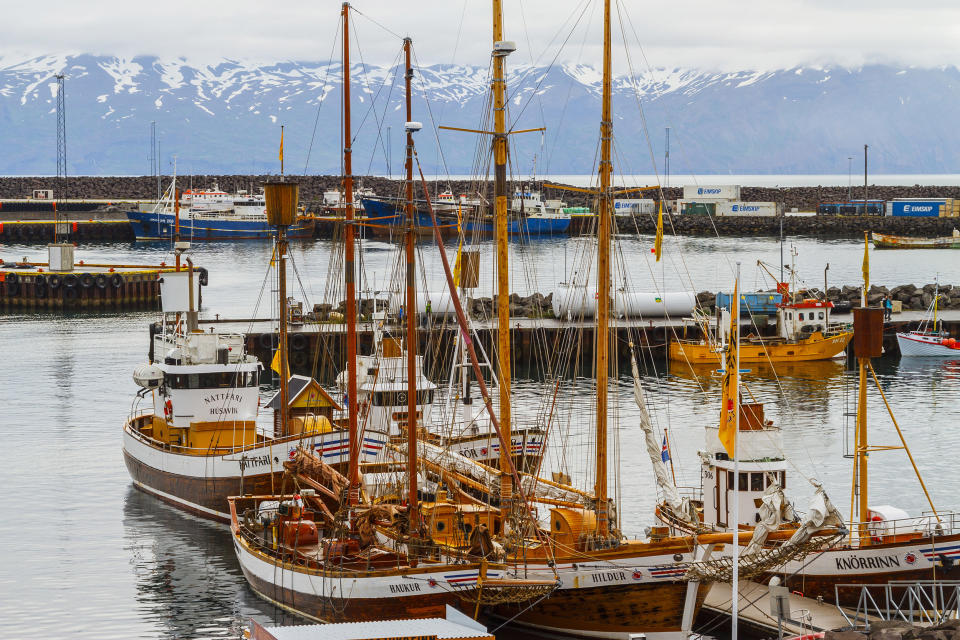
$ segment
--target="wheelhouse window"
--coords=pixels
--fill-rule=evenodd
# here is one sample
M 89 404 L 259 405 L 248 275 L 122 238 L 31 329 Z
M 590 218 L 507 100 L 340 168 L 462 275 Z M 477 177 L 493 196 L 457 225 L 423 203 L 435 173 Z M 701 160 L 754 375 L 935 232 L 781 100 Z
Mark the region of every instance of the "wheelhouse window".
M 164 378 L 165 385 L 171 389 L 200 389 L 223 388 L 254 387 L 258 385 L 258 372 L 254 371 L 246 372 L 229 371 L 225 372 L 198 374 L 166 374 Z
M 752 491 L 763 491 L 764 487 L 764 473 L 760 472 L 758 473 L 751 473 L 750 484 L 751 484 L 750 489 Z

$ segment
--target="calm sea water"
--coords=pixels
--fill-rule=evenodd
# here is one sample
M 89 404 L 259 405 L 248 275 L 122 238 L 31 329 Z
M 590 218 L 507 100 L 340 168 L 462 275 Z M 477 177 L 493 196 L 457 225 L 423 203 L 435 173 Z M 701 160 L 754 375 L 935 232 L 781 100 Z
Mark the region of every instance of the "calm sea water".
M 3 436 L 5 484 L 0 501 L 0 545 L 4 565 L 0 577 L 0 616 L 17 637 L 177 638 L 184 637 L 236 637 L 251 616 L 267 624 L 297 621 L 254 596 L 237 567 L 226 528 L 184 515 L 132 489 L 122 458 L 120 430 L 136 390 L 130 372 L 145 359 L 153 312 L 122 315 L 0 315 L 0 429 Z M 824 482 L 832 498 L 846 512 L 849 501 L 850 461 L 843 458 L 848 412 L 852 409 L 855 380 L 839 362 L 785 368 L 779 377 L 758 367 L 744 377 L 753 394 L 766 403 L 768 415 L 783 426 L 786 447 L 795 466 L 789 488 L 802 510 L 811 491 L 805 476 Z M 878 360 L 876 369 L 939 508 L 960 507 L 960 485 L 951 454 L 960 446 L 960 362 Z M 731 288 L 735 260 L 741 260 L 745 288 L 762 283 L 754 265 L 759 258 L 779 265 L 780 245 L 771 239 L 669 239 L 666 260 L 658 265 L 650 261 L 651 238 L 643 237 L 622 243 L 632 286 L 677 288 L 692 281 L 696 290 Z M 644 384 L 659 428 L 669 428 L 678 482 L 693 485 L 699 476 L 696 452 L 703 444 L 703 427 L 717 421 L 720 386 L 712 379 L 697 381 L 684 371 L 667 372 L 664 363 L 646 359 Z M 253 242 L 197 246 L 193 259 L 210 270 L 210 285 L 204 292 L 204 316 L 265 317 L 270 313 L 269 291 L 257 302 L 270 248 Z M 610 439 L 617 451 L 622 523 L 627 533 L 639 533 L 651 523 L 655 492 L 633 405 L 629 379 L 623 378 L 615 395 L 618 420 Z M 577 241 L 555 240 L 515 246 L 512 275 L 515 290 L 549 292 L 573 265 Z M 960 271 L 951 252 L 872 253 L 873 281 L 880 284 L 927 283 L 939 272 L 941 282 L 960 283 Z M 850 241 L 798 239 L 798 263 L 811 285 L 820 286 L 826 262 L 831 283 L 854 285 L 859 277 L 862 245 Z M 915 514 L 925 509 L 925 500 L 902 452 L 892 451 L 871 455 L 871 503 L 897 505 Z M 548 469 L 565 468 L 585 482 L 591 458 L 588 383 L 562 402 L 588 419 L 561 424 L 548 457 Z M 339 275 L 332 242 L 311 241 L 295 244 L 292 251 L 301 282 L 292 293 L 318 302 Z M 172 258 L 165 246 L 98 246 L 81 248 L 78 257 L 91 262 L 154 263 Z M 363 266 L 371 290 L 387 286 L 396 253 L 386 241 L 368 241 Z M 875 443 L 896 444 L 896 433 L 879 399 L 872 390 L 870 416 Z M 543 392 L 538 382 L 516 381 L 517 414 L 532 418 L 542 404 Z M 443 287 L 435 250 L 422 250 L 427 287 Z M 35 247 L 0 246 L 0 257 L 43 257 Z M 481 288 L 490 290 L 487 260 Z

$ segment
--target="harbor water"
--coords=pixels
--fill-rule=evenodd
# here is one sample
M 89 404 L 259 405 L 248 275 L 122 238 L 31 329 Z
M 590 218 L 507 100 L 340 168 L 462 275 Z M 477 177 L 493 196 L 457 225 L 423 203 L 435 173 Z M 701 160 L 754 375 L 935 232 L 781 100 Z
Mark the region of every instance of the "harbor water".
M 17 637 L 133 638 L 237 637 L 250 617 L 269 624 L 293 624 L 300 620 L 259 599 L 249 588 L 236 562 L 227 528 L 183 514 L 133 489 L 121 456 L 121 427 L 137 389 L 130 374 L 146 357 L 152 311 L 120 315 L 0 315 L 0 411 L 6 482 L 0 503 L 0 543 L 6 551 L 0 579 L 0 616 Z M 793 465 L 786 489 L 803 511 L 813 486 L 805 479 L 820 481 L 843 512 L 849 512 L 851 461 L 843 456 L 852 433 L 856 379 L 841 361 L 786 365 L 776 371 L 756 366 L 743 376 L 751 394 L 766 404 L 767 416 L 783 427 L 786 450 Z M 960 360 L 882 358 L 875 363 L 877 374 L 939 509 L 960 508 L 960 483 L 952 458 L 960 443 Z M 772 286 L 755 267 L 757 259 L 780 266 L 781 246 L 774 238 L 667 238 L 664 262 L 653 262 L 651 237 L 623 238 L 620 251 L 629 269 L 629 287 L 639 290 L 731 290 L 736 260 L 740 260 L 744 290 Z M 644 353 L 644 385 L 658 428 L 668 430 L 678 485 L 699 485 L 698 449 L 703 446 L 703 428 L 719 420 L 719 380 L 709 372 L 699 379 Z M 271 253 L 268 243 L 240 242 L 196 246 L 190 255 L 210 272 L 210 284 L 203 292 L 203 317 L 270 317 L 274 307 L 266 270 Z M 622 375 L 614 389 L 616 425 L 610 441 L 617 450 L 610 475 L 619 475 L 620 517 L 624 533 L 638 535 L 652 523 L 656 492 L 632 398 L 631 379 Z M 550 239 L 514 245 L 511 257 L 512 286 L 516 293 L 550 292 L 576 268 L 580 240 Z M 888 286 L 940 282 L 960 285 L 960 270 L 953 252 L 871 251 L 871 282 Z M 861 282 L 862 241 L 794 239 L 803 285 L 822 287 L 826 262 L 830 286 Z M 929 508 L 903 451 L 883 451 L 870 455 L 871 505 L 892 504 L 916 515 Z M 323 241 L 297 241 L 290 249 L 297 272 L 291 294 L 313 305 L 339 282 L 335 244 Z M 552 441 L 547 464 L 587 483 L 592 456 L 589 420 L 564 422 Z M 152 264 L 174 260 L 167 245 L 123 246 L 103 245 L 80 248 L 78 258 L 86 261 Z M 363 288 L 372 291 L 388 289 L 397 253 L 387 239 L 364 241 Z M 898 444 L 896 432 L 875 389 L 870 389 L 871 440 L 877 444 Z M 535 417 L 545 391 L 538 380 L 517 380 L 514 386 L 518 419 Z M 444 287 L 436 249 L 423 246 L 423 286 L 436 291 Z M 564 405 L 589 414 L 590 384 L 580 382 L 564 391 L 572 398 Z M 479 295 L 490 295 L 493 246 L 487 241 L 478 247 L 484 255 Z M 0 257 L 45 259 L 38 247 L 2 245 Z M 790 241 L 781 254 L 790 263 Z

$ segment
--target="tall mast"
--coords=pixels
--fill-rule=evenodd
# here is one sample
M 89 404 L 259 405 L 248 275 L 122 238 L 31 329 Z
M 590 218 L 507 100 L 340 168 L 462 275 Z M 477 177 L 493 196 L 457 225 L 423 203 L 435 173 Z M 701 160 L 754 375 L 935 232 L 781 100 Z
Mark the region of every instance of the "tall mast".
M 870 544 L 871 538 L 867 529 L 868 515 L 868 446 L 866 392 L 867 371 L 870 361 L 866 354 L 857 349 L 855 344 L 855 353 L 857 357 L 859 373 L 858 396 L 856 417 L 857 453 L 855 470 L 857 474 L 856 483 L 859 489 L 858 500 L 859 513 L 857 518 L 861 524 L 859 535 L 861 545 Z M 869 243 L 867 231 L 864 235 L 864 257 L 862 269 L 864 281 L 861 297 L 861 307 L 866 309 L 869 286 Z
M 411 63 L 411 38 L 404 38 L 403 45 L 405 60 L 405 82 L 406 124 L 405 128 L 407 137 L 406 156 L 406 211 L 407 223 L 405 236 L 406 254 L 407 385 L 408 493 L 408 515 L 409 531 L 413 533 L 419 530 L 417 447 L 417 382 L 416 378 L 417 330 L 417 314 L 415 268 L 414 224 L 415 220 L 413 174 L 413 135 L 415 128 L 412 119 L 411 85 L 413 73 Z
M 610 192 L 612 167 L 611 158 L 612 129 L 611 84 L 611 21 L 610 0 L 604 0 L 604 26 L 601 140 L 601 156 L 599 172 L 598 253 L 598 278 L 596 342 L 596 470 L 595 492 L 597 508 L 597 538 L 604 539 L 609 535 L 609 526 L 607 474 L 607 440 L 609 329 L 610 283 L 611 196 Z
M 506 174 L 507 152 L 507 138 L 505 114 L 506 102 L 505 62 L 507 52 L 497 46 L 503 39 L 502 0 L 493 0 L 493 74 L 492 87 L 494 99 L 494 205 L 497 260 L 498 370 L 500 406 L 500 425 L 504 440 L 508 446 L 500 452 L 501 485 L 500 490 L 501 506 L 505 513 L 509 511 L 513 490 L 511 477 L 509 473 L 512 446 L 511 425 L 511 353 L 509 303 L 507 180 Z
M 349 435 L 348 504 L 352 506 L 358 504 L 360 483 L 357 384 L 356 288 L 355 283 L 355 243 L 351 135 L 350 108 L 349 17 L 350 4 L 345 1 L 342 6 L 343 34 L 343 116 L 344 130 L 343 134 L 344 154 L 343 174 L 345 209 L 345 256 L 344 260 L 346 299 L 347 347 L 347 393 L 349 424 Z
M 279 329 L 280 399 L 280 438 L 289 434 L 288 416 L 289 402 L 289 379 L 287 323 L 288 316 L 287 307 L 286 282 L 286 257 L 287 249 L 286 226 L 278 224 L 277 229 L 276 244 L 278 272 L 279 314 Z

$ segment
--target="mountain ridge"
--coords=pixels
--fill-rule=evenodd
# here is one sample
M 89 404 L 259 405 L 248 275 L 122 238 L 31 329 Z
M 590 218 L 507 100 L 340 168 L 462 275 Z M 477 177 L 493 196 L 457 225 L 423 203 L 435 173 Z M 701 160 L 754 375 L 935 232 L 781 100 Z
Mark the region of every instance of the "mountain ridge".
M 337 173 L 340 169 L 340 99 L 342 65 L 338 62 L 286 61 L 255 63 L 227 59 L 201 64 L 182 59 L 148 56 L 120 57 L 79 54 L 18 59 L 0 58 L 0 143 L 7 152 L 0 157 L 0 173 L 9 175 L 54 174 L 56 165 L 56 73 L 66 74 L 68 173 L 93 175 L 149 173 L 150 121 L 158 122 L 163 173 L 170 173 L 174 154 L 182 173 L 261 173 L 278 171 L 279 124 L 286 125 L 285 157 L 288 173 Z M 849 156 L 859 157 L 864 144 L 870 144 L 870 170 L 879 173 L 953 173 L 960 162 L 960 140 L 950 106 L 958 98 L 960 71 L 952 66 L 924 69 L 875 65 L 852 69 L 819 65 L 778 70 L 710 71 L 677 68 L 652 70 L 633 78 L 622 73 L 614 78 L 615 129 L 618 171 L 649 175 L 664 158 L 664 127 L 671 126 L 671 173 L 735 174 L 758 173 L 845 173 Z M 511 126 L 516 129 L 546 126 L 547 133 L 512 136 L 514 175 L 553 173 L 591 173 L 598 139 L 600 76 L 598 68 L 580 63 L 551 66 L 511 65 L 508 77 Z M 478 129 L 487 106 L 488 68 L 461 64 L 424 66 L 416 71 L 414 117 L 426 125 L 416 143 L 425 174 L 473 174 L 485 142 L 467 133 L 429 131 L 431 123 Z M 395 174 L 401 169 L 403 148 L 402 80 L 395 67 L 351 64 L 356 173 Z

